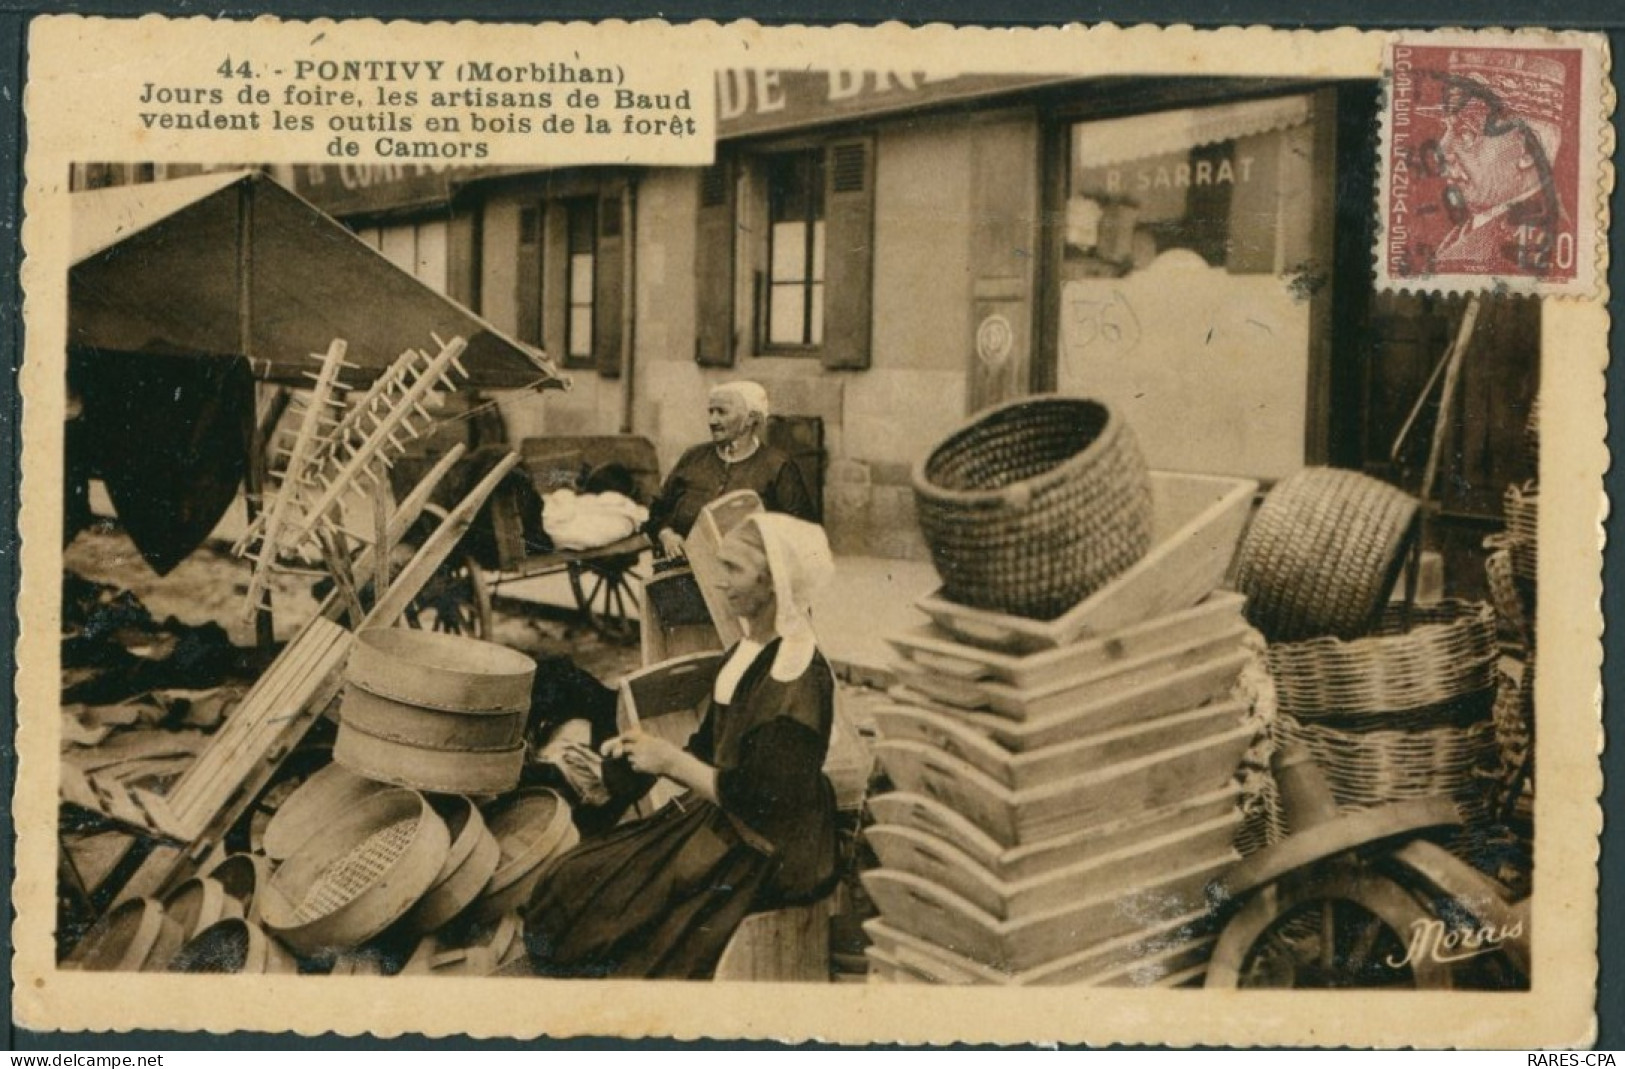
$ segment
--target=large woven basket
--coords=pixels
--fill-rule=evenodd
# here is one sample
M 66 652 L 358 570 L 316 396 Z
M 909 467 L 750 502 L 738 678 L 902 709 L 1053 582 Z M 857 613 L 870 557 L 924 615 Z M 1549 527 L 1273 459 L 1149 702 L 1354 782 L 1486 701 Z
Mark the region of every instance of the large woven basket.
M 1324 772 L 1340 811 L 1363 809 L 1400 801 L 1438 797 L 1451 798 L 1466 825 L 1477 825 L 1486 822 L 1501 760 L 1495 725 L 1488 716 L 1474 724 L 1440 726 L 1425 730 L 1348 731 L 1282 716 L 1277 727 L 1284 745 L 1303 744 Z
M 1271 643 L 1266 654 L 1280 712 L 1303 720 L 1326 718 L 1424 719 L 1404 714 L 1427 710 L 1440 713 L 1434 720 L 1451 719 L 1447 712 L 1454 704 L 1472 701 L 1494 688 L 1497 651 L 1495 613 L 1487 603 L 1446 602 L 1411 608 L 1408 629 L 1403 608 L 1390 605 L 1369 637 L 1350 640 L 1324 637 L 1297 643 Z
M 1137 562 L 1151 546 L 1153 517 L 1149 473 L 1132 432 L 1122 417 L 1100 401 L 1047 397 L 1013 402 L 987 411 L 943 440 L 915 470 L 913 482 L 920 524 L 949 599 L 970 606 L 1043 620 L 1058 616 Z
M 1235 587 L 1247 596 L 1247 618 L 1272 642 L 1291 642 L 1327 635 L 1352 639 L 1370 630 L 1399 575 L 1415 525 L 1418 503 L 1409 495 L 1381 481 L 1350 470 L 1307 467 L 1277 484 L 1261 506 L 1238 551 Z

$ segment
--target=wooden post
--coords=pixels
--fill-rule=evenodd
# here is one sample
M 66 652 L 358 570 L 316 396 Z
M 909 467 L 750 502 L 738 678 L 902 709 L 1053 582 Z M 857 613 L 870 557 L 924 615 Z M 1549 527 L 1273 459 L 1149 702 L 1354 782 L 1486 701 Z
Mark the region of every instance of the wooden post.
M 239 328 L 238 350 L 244 359 L 251 359 L 253 346 L 253 257 L 252 253 L 254 190 L 250 179 L 238 183 L 237 242 L 237 273 Z M 259 438 L 259 424 L 255 414 L 258 406 L 251 406 L 247 467 L 245 474 L 245 492 L 248 522 L 251 526 L 259 516 L 266 479 L 265 443 Z M 265 605 L 254 610 L 256 646 L 263 653 L 268 653 L 274 645 L 274 619 L 268 590 Z
M 1435 507 L 1432 499 L 1433 489 L 1442 455 L 1445 438 L 1451 428 L 1451 412 L 1462 366 L 1481 308 L 1479 295 L 1475 294 L 1469 298 L 1447 358 L 1434 428 L 1419 494 L 1421 508 L 1418 520 L 1419 526 L 1413 543 L 1405 579 L 1403 607 L 1403 625 L 1408 629 L 1421 567 L 1421 557 Z

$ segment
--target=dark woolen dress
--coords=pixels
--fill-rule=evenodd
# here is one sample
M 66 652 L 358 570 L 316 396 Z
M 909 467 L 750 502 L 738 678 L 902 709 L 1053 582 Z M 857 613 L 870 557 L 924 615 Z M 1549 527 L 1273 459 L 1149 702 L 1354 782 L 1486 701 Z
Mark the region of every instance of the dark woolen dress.
M 645 529 L 652 537 L 667 526 L 686 539 L 703 508 L 725 494 L 740 490 L 754 490 L 762 500 L 764 511 L 785 513 L 805 520 L 814 521 L 814 504 L 797 467 L 787 454 L 763 443 L 748 458 L 732 463 L 724 461 L 713 444 L 703 443 L 687 450 L 673 467 L 649 511 L 650 517 Z
M 827 662 L 818 654 L 800 677 L 787 683 L 773 679 L 770 671 L 780 643 L 773 641 L 747 667 L 728 705 L 712 703 L 686 749 L 717 769 L 718 805 L 687 792 L 647 819 L 620 826 L 566 854 L 537 888 L 526 916 L 526 940 L 535 973 L 551 977 L 708 978 L 731 936 L 748 913 L 821 899 L 836 882 L 834 791 L 822 771 L 833 722 L 834 682 Z

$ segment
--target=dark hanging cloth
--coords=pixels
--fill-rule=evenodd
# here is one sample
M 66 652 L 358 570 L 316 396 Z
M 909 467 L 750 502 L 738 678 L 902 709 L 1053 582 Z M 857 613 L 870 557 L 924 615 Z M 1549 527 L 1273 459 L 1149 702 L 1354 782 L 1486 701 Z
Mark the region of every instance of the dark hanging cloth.
M 202 544 L 234 500 L 245 475 L 255 399 L 248 361 L 230 357 L 180 356 L 76 351 L 69 360 L 72 384 L 84 403 L 73 438 L 80 473 L 102 478 L 123 527 L 154 572 L 164 576 Z
M 745 672 L 730 704 L 711 705 L 687 749 L 717 769 L 718 804 L 686 792 L 646 820 L 622 825 L 566 854 L 538 888 L 526 917 L 526 938 L 533 968 L 540 976 L 708 979 L 738 924 L 751 912 L 816 900 L 828 892 L 836 878 L 834 790 L 821 772 L 833 723 L 834 681 L 827 662 L 818 655 L 799 679 L 780 683 L 770 673 L 778 642 L 764 648 Z
M 745 459 L 732 463 L 724 461 L 713 444 L 705 443 L 687 450 L 672 469 L 651 507 L 646 530 L 654 537 L 662 528 L 670 528 L 686 539 L 702 508 L 722 495 L 739 490 L 752 490 L 758 494 L 766 511 L 784 513 L 816 523 L 816 511 L 799 470 L 787 454 L 764 443 Z

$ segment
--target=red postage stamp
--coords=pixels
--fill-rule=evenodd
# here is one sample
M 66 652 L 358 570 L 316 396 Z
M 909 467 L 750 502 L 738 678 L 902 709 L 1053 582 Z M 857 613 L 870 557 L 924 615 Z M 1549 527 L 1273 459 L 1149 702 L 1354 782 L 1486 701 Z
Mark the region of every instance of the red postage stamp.
M 1597 267 L 1598 129 L 1602 119 L 1595 56 L 1557 36 L 1507 35 L 1504 43 L 1423 35 L 1396 39 L 1387 50 L 1377 264 L 1379 283 L 1386 289 L 1572 294 L 1593 292 Z

